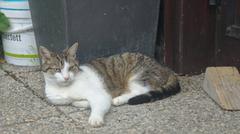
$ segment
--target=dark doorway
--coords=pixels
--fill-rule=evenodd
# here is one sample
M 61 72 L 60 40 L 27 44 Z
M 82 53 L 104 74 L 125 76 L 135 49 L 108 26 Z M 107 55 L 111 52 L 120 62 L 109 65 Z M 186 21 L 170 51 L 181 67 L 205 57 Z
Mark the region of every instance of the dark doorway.
M 176 72 L 180 74 L 198 74 L 205 71 L 206 67 L 213 66 L 235 66 L 240 67 L 240 0 L 203 0 L 199 1 L 179 0 L 164 0 L 164 63 L 170 67 Z
M 216 65 L 223 65 L 240 66 L 240 1 L 238 0 L 222 0 L 221 5 L 217 10 L 216 21 L 216 44 L 215 51 L 216 61 Z

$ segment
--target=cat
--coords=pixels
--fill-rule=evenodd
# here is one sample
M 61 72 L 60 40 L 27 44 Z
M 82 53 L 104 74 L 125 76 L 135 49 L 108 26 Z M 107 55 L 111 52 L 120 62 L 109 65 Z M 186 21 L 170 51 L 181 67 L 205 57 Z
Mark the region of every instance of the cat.
M 79 45 L 75 42 L 71 47 L 66 49 L 61 53 L 58 54 L 50 51 L 46 48 L 42 46 L 39 47 L 39 51 L 41 59 L 42 65 L 41 67 L 44 75 L 45 83 L 45 94 L 48 101 L 55 105 L 65 105 L 70 104 L 76 107 L 92 108 L 88 122 L 95 127 L 103 126 L 104 122 L 104 116 L 109 110 L 111 105 L 118 106 L 128 103 L 128 104 L 133 105 L 150 102 L 164 98 L 177 93 L 180 91 L 178 80 L 174 72 L 158 63 L 149 57 L 140 53 L 130 53 L 128 52 L 114 55 L 104 58 L 98 58 L 80 66 L 76 56 L 77 50 Z

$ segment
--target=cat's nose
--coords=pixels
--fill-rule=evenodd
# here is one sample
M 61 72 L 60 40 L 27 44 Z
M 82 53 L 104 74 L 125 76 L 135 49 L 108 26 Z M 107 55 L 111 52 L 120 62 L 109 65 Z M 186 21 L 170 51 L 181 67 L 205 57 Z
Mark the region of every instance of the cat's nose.
M 66 76 L 64 78 L 66 81 L 70 79 L 68 78 L 70 77 Z

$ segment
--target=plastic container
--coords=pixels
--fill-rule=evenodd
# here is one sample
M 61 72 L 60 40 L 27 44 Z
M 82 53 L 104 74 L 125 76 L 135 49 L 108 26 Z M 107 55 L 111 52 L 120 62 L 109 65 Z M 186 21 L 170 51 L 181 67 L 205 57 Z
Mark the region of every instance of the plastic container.
M 79 41 L 80 47 L 77 56 L 81 64 L 96 58 L 126 52 L 140 52 L 153 57 L 154 55 L 157 34 L 160 0 L 62 0 L 29 0 L 34 29 L 36 37 L 37 45 L 41 45 L 55 51 L 60 52 L 65 48 L 74 43 Z
M 40 64 L 39 60 L 38 55 L 37 47 L 33 30 L 32 22 L 29 8 L 28 1 L 26 0 L 1 0 L 0 3 L 0 11 L 4 13 L 8 18 L 11 26 L 10 29 L 3 34 L 2 37 L 3 46 L 5 59 L 8 63 L 16 65 L 27 66 L 35 66 Z

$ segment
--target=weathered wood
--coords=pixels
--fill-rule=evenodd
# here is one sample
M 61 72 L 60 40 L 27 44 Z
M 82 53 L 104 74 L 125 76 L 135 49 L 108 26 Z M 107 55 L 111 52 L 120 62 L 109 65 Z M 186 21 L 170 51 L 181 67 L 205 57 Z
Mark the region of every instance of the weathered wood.
M 233 25 L 235 25 L 240 26 L 238 19 L 240 15 L 239 13 L 240 9 L 240 4 L 239 0 L 221 0 L 221 7 L 217 9 L 216 24 L 216 28 L 215 35 L 216 33 L 215 48 L 215 62 L 217 66 L 226 66 L 224 65 L 240 67 L 240 52 L 239 54 L 240 46 L 240 39 L 236 39 L 237 34 L 240 32 L 236 26 Z M 235 35 L 228 35 L 230 34 L 235 34 Z M 235 27 L 233 29 L 232 25 L 233 26 Z M 235 36 L 235 38 L 233 38 L 233 36 Z
M 166 64 L 176 72 L 179 74 L 194 74 L 199 73 L 204 71 L 207 66 L 214 65 L 214 51 L 215 23 L 216 15 L 215 17 L 216 12 L 215 8 L 208 5 L 209 0 L 164 0 L 164 63 Z
M 203 85 L 203 88 L 212 99 L 224 109 L 227 110 L 240 110 L 240 75 L 236 67 L 208 67 L 206 70 L 205 77 Z

